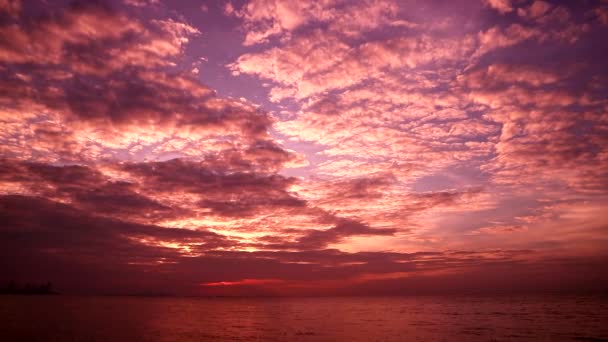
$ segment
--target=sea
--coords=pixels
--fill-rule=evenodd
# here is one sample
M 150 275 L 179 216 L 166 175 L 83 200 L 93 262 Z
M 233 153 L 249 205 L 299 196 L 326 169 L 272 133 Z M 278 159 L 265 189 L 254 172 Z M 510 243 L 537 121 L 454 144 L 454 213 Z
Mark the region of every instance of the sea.
M 562 295 L 506 296 L 418 296 L 394 297 L 251 298 L 145 297 L 111 296 L 93 297 L 57 295 L 53 296 L 0 296 L 0 341 L 433 341 L 608 341 L 608 296 L 566 296 Z

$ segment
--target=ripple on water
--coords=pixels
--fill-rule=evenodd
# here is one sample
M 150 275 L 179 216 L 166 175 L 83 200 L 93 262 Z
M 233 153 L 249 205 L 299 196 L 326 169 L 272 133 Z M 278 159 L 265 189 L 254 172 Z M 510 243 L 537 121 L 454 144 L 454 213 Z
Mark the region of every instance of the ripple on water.
M 589 341 L 608 341 L 608 305 L 600 298 L 581 301 L 571 297 L 529 297 L 512 299 L 484 297 L 469 301 L 464 299 L 406 297 L 367 299 L 352 298 L 296 299 L 231 299 L 143 298 L 139 299 L 114 297 L 94 298 L 65 297 L 52 299 L 6 298 L 0 301 L 0 341 L 43 340 L 80 340 L 95 341 L 144 340 L 152 342 L 179 341 L 232 341 L 236 340 L 279 341 L 299 340 L 360 341 L 378 340 L 385 341 L 415 340 L 453 341 L 566 340 Z

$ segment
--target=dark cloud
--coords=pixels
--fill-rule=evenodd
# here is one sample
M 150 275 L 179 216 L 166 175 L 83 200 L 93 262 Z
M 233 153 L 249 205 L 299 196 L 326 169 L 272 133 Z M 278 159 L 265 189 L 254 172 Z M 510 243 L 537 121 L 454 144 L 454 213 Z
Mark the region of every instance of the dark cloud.
M 54 281 L 57 288 L 74 293 L 154 293 L 221 294 L 236 295 L 263 293 L 275 295 L 296 294 L 363 294 L 446 293 L 468 291 L 536 290 L 540 289 L 571 290 L 594 275 L 590 272 L 601 259 L 590 259 L 583 265 L 580 260 L 565 260 L 545 261 L 541 264 L 531 264 L 524 259 L 535 253 L 530 251 L 500 251 L 444 253 L 436 252 L 404 253 L 386 252 L 370 252 L 348 253 L 336 250 L 243 252 L 225 250 L 238 246 L 235 242 L 210 232 L 135 224 L 118 220 L 95 217 L 67 205 L 39 198 L 20 196 L 1 196 L 0 201 L 0 217 L 3 223 L 0 230 L 0 261 L 4 271 L 1 279 Z M 554 278 L 566 279 L 560 273 L 569 262 L 586 275 L 569 277 L 559 287 Z M 337 231 L 360 234 L 367 232 L 368 228 L 354 227 L 336 226 Z M 266 282 L 238 285 L 242 279 L 278 279 L 278 282 Z M 200 284 L 231 281 L 237 285 L 219 288 Z M 164 246 L 160 243 L 187 245 L 191 247 L 188 251 Z M 462 272 L 452 273 L 459 268 Z
M 90 293 L 98 291 L 135 292 L 151 288 L 156 291 L 161 291 L 163 287 L 153 283 L 156 278 L 163 279 L 164 275 L 149 272 L 158 270 L 157 266 L 163 263 L 175 263 L 185 250 L 168 247 L 168 244 L 188 245 L 200 249 L 230 248 L 234 246 L 233 241 L 211 232 L 169 228 L 131 223 L 115 219 L 103 218 L 64 204 L 36 197 L 14 196 L 1 196 L 0 201 L 0 216 L 2 223 L 0 227 L 1 262 L 3 271 L 2 280 L 42 281 L 50 280 L 65 291 Z M 179 289 L 182 284 L 175 284 Z
M 336 221 L 334 227 L 324 230 L 313 230 L 297 240 L 298 248 L 307 249 L 325 248 L 328 244 L 338 242 L 345 238 L 353 236 L 390 236 L 397 232 L 397 229 L 377 228 L 372 228 L 365 224 L 351 219 L 348 219 L 332 217 L 329 221 Z
M 111 180 L 96 169 L 87 166 L 77 165 L 56 166 L 39 163 L 10 160 L 3 160 L 0 169 L 0 180 L 4 182 L 18 184 L 23 187 L 24 192 L 48 198 L 68 200 L 74 206 L 93 214 L 111 215 L 115 217 L 153 220 L 161 218 L 166 219 L 176 215 L 180 212 L 179 208 L 171 208 L 141 194 L 137 190 L 137 185 L 129 182 Z
M 67 122 L 82 120 L 100 125 L 101 130 L 105 124 L 118 127 L 136 125 L 152 125 L 174 127 L 184 127 L 191 130 L 205 132 L 242 134 L 246 137 L 254 139 L 250 153 L 259 152 L 263 149 L 271 153 L 281 153 L 277 148 L 264 141 L 270 120 L 265 114 L 249 106 L 217 97 L 212 90 L 183 75 L 178 74 L 172 75 L 173 83 L 158 78 L 167 76 L 160 74 L 148 74 L 133 70 L 125 70 L 102 76 L 67 74 L 67 78 L 59 79 L 50 78 L 56 75 L 48 68 L 26 68 L 13 67 L 3 71 L 1 87 L 6 90 L 0 100 L 5 105 L 25 111 L 39 107 L 59 113 Z
M 205 231 L 169 228 L 132 223 L 115 219 L 99 217 L 65 204 L 36 197 L 19 196 L 14 195 L 1 197 L 3 248 L 6 257 L 12 254 L 20 255 L 29 253 L 54 256 L 71 259 L 75 264 L 90 261 L 97 263 L 124 263 L 144 261 L 153 263 L 166 258 L 174 258 L 180 254 L 177 250 L 152 243 L 158 241 L 168 243 L 196 244 L 209 249 L 234 246 L 231 241 L 217 234 Z
M 177 159 L 164 162 L 134 163 L 121 165 L 122 169 L 141 179 L 142 187 L 159 193 L 170 192 L 180 192 L 196 194 L 202 197 L 197 206 L 211 209 L 214 213 L 224 216 L 249 216 L 264 210 L 273 210 L 277 208 L 301 208 L 306 206 L 306 202 L 289 192 L 288 187 L 295 183 L 295 178 L 290 178 L 275 174 L 265 174 L 245 171 L 241 169 L 242 164 L 237 160 L 237 172 L 231 172 L 234 168 L 232 164 L 227 163 L 223 160 L 216 164 L 217 159 L 212 159 L 199 162 Z

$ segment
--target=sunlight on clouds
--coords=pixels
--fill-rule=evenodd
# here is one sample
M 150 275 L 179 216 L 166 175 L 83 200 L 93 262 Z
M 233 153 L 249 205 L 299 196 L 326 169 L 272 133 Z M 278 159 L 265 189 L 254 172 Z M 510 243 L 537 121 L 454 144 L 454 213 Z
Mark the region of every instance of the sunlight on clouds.
M 425 5 L 393 0 L 336 0 L 308 1 L 248 0 L 196 6 L 192 13 L 170 2 L 131 0 L 64 3 L 0 2 L 0 73 L 0 214 L 4 221 L 0 245 L 7 255 L 25 255 L 21 269 L 36 270 L 41 258 L 60 271 L 67 266 L 96 273 L 108 269 L 137 273 L 154 285 L 163 283 L 152 268 L 168 279 L 175 276 L 183 293 L 259 287 L 283 294 L 298 294 L 303 290 L 339 292 L 345 287 L 400 282 L 427 275 L 444 279 L 467 272 L 522 268 L 531 272 L 542 266 L 557 272 L 556 259 L 581 257 L 593 264 L 605 255 L 608 170 L 608 114 L 606 64 L 597 48 L 608 27 L 606 5 L 589 2 L 575 6 L 564 2 L 495 0 L 431 1 Z

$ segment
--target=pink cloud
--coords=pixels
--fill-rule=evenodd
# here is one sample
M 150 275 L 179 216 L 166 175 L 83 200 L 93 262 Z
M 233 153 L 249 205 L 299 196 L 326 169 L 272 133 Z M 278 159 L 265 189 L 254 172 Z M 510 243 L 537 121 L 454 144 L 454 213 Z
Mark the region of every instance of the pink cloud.
M 393 20 L 399 9 L 397 3 L 393 1 L 365 0 L 350 3 L 342 0 L 327 0 L 315 2 L 310 2 L 298 0 L 281 1 L 269 0 L 255 0 L 247 3 L 239 9 L 235 9 L 230 3 L 230 10 L 225 12 L 229 15 L 233 15 L 242 19 L 247 32 L 243 45 L 252 45 L 267 42 L 270 38 L 277 37 L 288 38 L 292 32 L 302 27 L 311 24 L 328 23 L 330 31 L 347 36 L 356 36 L 364 32 L 372 30 L 386 24 L 404 24 L 411 25 L 406 21 L 397 22 Z
M 87 5 L 77 4 L 61 12 L 59 16 L 40 19 L 28 29 L 14 25 L 5 26 L 0 29 L 0 35 L 5 37 L 0 60 L 9 63 L 30 63 L 52 65 L 67 64 L 74 71 L 84 73 L 105 73 L 131 65 L 145 65 L 149 66 L 170 65 L 164 58 L 177 56 L 188 41 L 188 36 L 199 34 L 198 30 L 184 23 L 179 23 L 170 19 L 154 21 L 152 28 L 147 28 L 141 23 L 102 5 Z M 137 36 L 139 41 L 133 42 L 133 35 Z
M 547 2 L 538 0 L 533 2 L 528 8 L 519 8 L 517 12 L 520 16 L 532 19 L 536 19 L 542 16 L 548 12 L 553 6 Z
M 483 0 L 483 3 L 487 6 L 501 13 L 502 14 L 508 13 L 513 11 L 513 6 L 511 0 Z
M 381 77 L 384 70 L 411 69 L 433 63 L 439 64 L 454 62 L 472 49 L 472 39 L 466 39 L 461 42 L 432 39 L 428 37 L 393 39 L 366 43 L 352 49 L 336 38 L 324 36 L 318 31 L 306 37 L 295 39 L 283 48 L 273 48 L 257 54 L 246 54 L 228 66 L 237 74 L 243 73 L 257 75 L 281 85 L 272 89 L 272 97 L 277 100 L 292 97 L 303 99 L 324 92 L 356 85 L 366 80 Z M 303 55 L 302 51 L 310 51 Z
M 124 3 L 131 6 L 138 7 L 142 7 L 159 4 L 160 2 L 160 0 L 124 0 Z
M 446 284 L 460 290 L 493 284 L 505 286 L 495 276 L 511 277 L 529 289 L 528 276 L 542 274 L 543 289 L 552 289 L 561 273 L 574 270 L 586 276 L 568 278 L 573 284 L 584 285 L 604 259 L 608 147 L 605 64 L 596 45 L 603 32 L 602 6 L 567 7 L 547 2 L 484 1 L 486 9 L 478 2 L 432 2 L 422 7 L 394 1 L 290 1 L 258 0 L 221 4 L 227 17 L 215 16 L 222 8 L 209 5 L 205 13 L 184 13 L 169 2 L 143 1 L 116 2 L 114 7 L 100 3 L 55 4 L 32 11 L 28 2 L 0 1 L 4 24 L 0 26 L 0 232 L 0 251 L 20 262 L 9 265 L 8 274 L 52 276 L 55 270 L 91 280 L 92 293 L 119 287 L 140 291 L 167 287 L 169 278 L 178 294 L 271 294 L 402 293 L 445 290 Z M 191 72 L 205 59 L 205 72 Z

